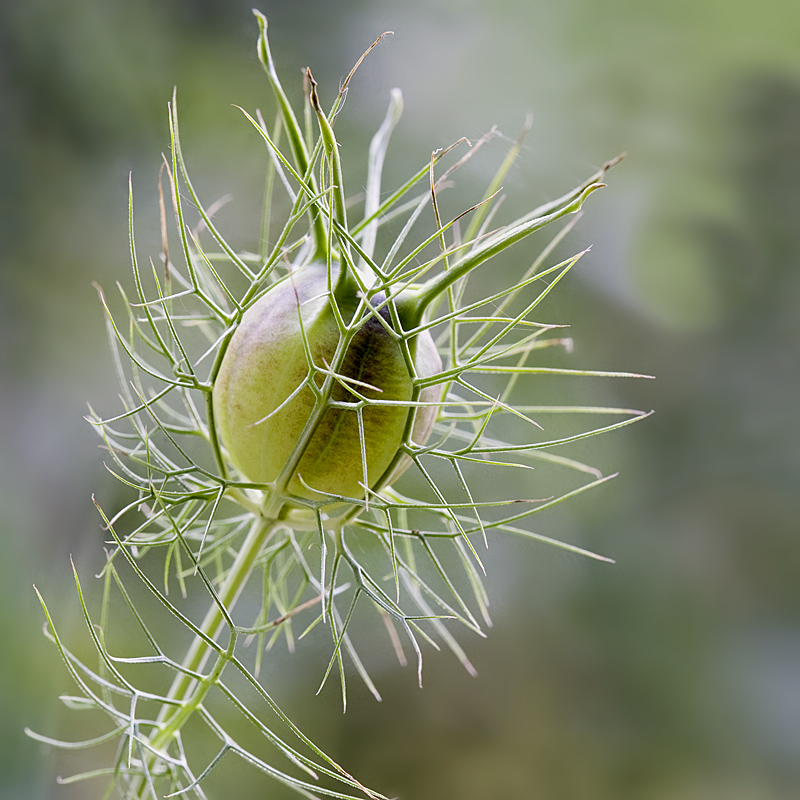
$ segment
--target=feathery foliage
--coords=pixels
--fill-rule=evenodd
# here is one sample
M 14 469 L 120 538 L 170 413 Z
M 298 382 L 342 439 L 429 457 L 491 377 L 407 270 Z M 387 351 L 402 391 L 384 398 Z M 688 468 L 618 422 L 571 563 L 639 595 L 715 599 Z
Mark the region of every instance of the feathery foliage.
M 261 679 L 262 665 L 274 643 L 283 638 L 289 648 L 321 622 L 331 633 L 330 661 L 319 669 L 322 685 L 337 672 L 345 704 L 349 662 L 373 694 L 379 695 L 351 633 L 357 607 L 370 606 L 380 617 L 400 661 L 411 646 L 421 683 L 423 646 L 448 647 L 469 671 L 473 668 L 452 631 L 455 623 L 482 636 L 489 620 L 480 553 L 496 533 L 521 535 L 597 559 L 602 556 L 534 534 L 526 525 L 530 516 L 613 478 L 557 452 L 558 447 L 628 425 L 646 414 L 627 408 L 521 405 L 524 383 L 542 376 L 644 377 L 536 365 L 540 349 L 568 344 L 555 325 L 535 321 L 533 314 L 582 254 L 552 265 L 548 260 L 574 224 L 583 201 L 598 188 L 611 161 L 582 185 L 507 225 L 495 226 L 499 187 L 523 143 L 517 140 L 480 202 L 450 221 L 441 220 L 438 198 L 453 174 L 484 144 L 463 141 L 434 155 L 397 190 L 382 193 L 382 164 L 403 103 L 397 89 L 369 151 L 365 197 L 355 208 L 346 199 L 334 126 L 352 71 L 327 114 L 321 108 L 313 77 L 307 72 L 305 119 L 317 121 L 318 134 L 301 126 L 283 91 L 268 46 L 265 19 L 259 14 L 258 53 L 278 104 L 275 124 L 243 112 L 265 143 L 267 179 L 261 253 L 242 253 L 226 240 L 190 180 L 181 146 L 176 99 L 170 105 L 171 151 L 163 169 L 181 250 L 171 253 L 165 232 L 162 268 L 142 264 L 134 240 L 132 187 L 130 195 L 130 236 L 134 295 L 121 290 L 127 318 L 113 318 L 103 295 L 123 410 L 109 419 L 92 412 L 90 420 L 105 442 L 109 469 L 132 491 L 132 502 L 111 517 L 97 506 L 110 539 L 99 618 L 92 617 L 77 570 L 74 580 L 97 662 L 80 659 L 67 648 L 43 599 L 46 627 L 81 695 L 61 699 L 73 709 L 101 711 L 108 719 L 107 733 L 85 742 L 63 742 L 28 732 L 41 741 L 72 749 L 117 744 L 112 764 L 65 780 L 107 777 L 108 794 L 134 800 L 171 796 L 205 798 L 204 780 L 225 757 L 237 756 L 305 797 L 379 798 L 312 743 L 273 700 Z M 287 482 L 301 455 L 299 444 L 280 480 L 268 485 L 253 484 L 233 469 L 215 427 L 212 390 L 230 340 L 248 307 L 311 260 L 328 265 L 328 297 L 339 324 L 339 342 L 333 363 L 317 363 L 306 346 L 306 377 L 295 391 L 312 390 L 316 401 L 304 433 L 310 435 L 326 410 L 356 415 L 362 433 L 364 408 L 386 404 L 339 370 L 349 344 L 368 321 L 377 318 L 400 345 L 413 384 L 404 439 L 383 478 L 358 497 L 322 494 L 315 500 L 287 494 Z M 467 284 L 473 269 L 544 226 L 567 218 L 519 280 L 485 297 L 471 299 Z M 538 466 L 561 468 L 575 475 L 574 488 L 547 499 L 498 495 L 498 490 Z M 432 332 L 443 362 L 432 377 L 415 374 L 412 342 L 424 331 Z M 558 438 L 547 438 L 536 419 L 553 414 L 596 421 Z M 425 444 L 411 440 L 415 413 L 432 402 L 438 410 L 433 435 Z M 338 305 L 334 286 L 343 274 L 358 284 L 359 303 L 349 318 Z M 261 737 L 241 744 L 225 724 L 232 710 L 246 718 Z M 198 721 L 217 742 L 215 754 L 196 757 L 192 739 Z M 433 214 L 435 231 L 416 241 L 412 232 L 423 214 Z M 120 655 L 116 648 L 135 639 L 144 646 L 139 655 Z M 284 190 L 291 209 L 279 219 L 274 193 Z M 413 467 L 396 486 L 390 479 L 399 464 Z M 420 400 L 425 387 L 439 387 L 436 401 Z M 177 631 L 163 641 L 164 617 Z M 208 609 L 197 622 L 195 611 L 203 597 Z M 445 168 L 456 146 L 466 152 Z M 390 222 L 396 237 L 381 236 Z M 161 198 L 164 231 L 167 201 Z

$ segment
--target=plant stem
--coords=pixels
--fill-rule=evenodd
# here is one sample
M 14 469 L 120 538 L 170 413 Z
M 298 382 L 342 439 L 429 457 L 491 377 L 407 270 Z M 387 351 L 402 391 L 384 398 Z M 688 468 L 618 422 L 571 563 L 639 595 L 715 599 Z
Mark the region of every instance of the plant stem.
M 317 194 L 316 183 L 313 172 L 309 171 L 310 157 L 297 119 L 280 82 L 270 50 L 267 34 L 267 17 L 254 9 L 260 31 L 257 48 L 258 55 L 269 80 L 278 104 L 294 160 L 300 175 L 305 176 L 308 172 L 308 179 L 313 195 Z M 327 257 L 327 237 L 323 220 L 318 210 L 311 206 L 309 213 L 315 246 L 315 260 L 325 261 Z
M 411 329 L 420 324 L 426 309 L 432 301 L 475 268 L 522 239 L 552 222 L 569 214 L 579 211 L 584 201 L 590 194 L 605 185 L 597 181 L 586 186 L 571 201 L 549 214 L 525 221 L 487 239 L 445 271 L 430 280 L 417 289 L 406 290 L 396 303 L 404 328 Z
M 225 666 L 233 655 L 236 634 L 233 630 L 226 653 L 221 653 L 209 674 L 199 681 L 181 670 L 176 676 L 165 699 L 178 701 L 178 705 L 164 703 L 156 721 L 158 727 L 149 744 L 151 750 L 147 759 L 147 771 L 151 773 L 158 760 L 157 752 L 168 747 L 171 741 L 200 705 L 210 690 L 217 682 Z M 223 626 L 223 615 L 220 605 L 230 612 L 247 582 L 259 553 L 278 524 L 277 516 L 262 514 L 255 518 L 249 532 L 218 593 L 218 601 L 212 603 L 200 627 L 201 631 L 213 639 L 219 634 Z M 184 658 L 181 666 L 192 673 L 202 669 L 208 657 L 213 651 L 203 638 L 197 635 Z M 129 797 L 144 800 L 149 785 L 143 775 L 132 786 L 133 790 Z

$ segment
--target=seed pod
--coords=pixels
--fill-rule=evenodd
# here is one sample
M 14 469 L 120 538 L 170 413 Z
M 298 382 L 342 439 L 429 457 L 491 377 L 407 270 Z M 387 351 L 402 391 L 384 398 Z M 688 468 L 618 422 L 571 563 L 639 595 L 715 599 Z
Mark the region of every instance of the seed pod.
M 364 498 L 364 482 L 372 488 L 382 481 L 401 447 L 409 415 L 416 412 L 413 406 L 364 405 L 361 412 L 367 473 L 365 482 L 358 414 L 354 408 L 330 407 L 329 402 L 357 403 L 354 391 L 370 400 L 411 402 L 413 394 L 413 383 L 399 343 L 374 316 L 367 319 L 354 336 L 336 373 L 343 379 L 334 384 L 315 426 L 307 430 L 317 402 L 309 381 L 322 388 L 326 375 L 313 367 L 324 370 L 332 364 L 340 336 L 328 292 L 327 268 L 313 263 L 298 270 L 269 290 L 245 313 L 228 346 L 213 388 L 213 405 L 216 428 L 231 461 L 248 481 L 270 485 L 281 494 L 320 501 L 327 493 L 345 497 Z M 410 344 L 418 377 L 428 377 L 441 370 L 441 361 L 429 331 L 424 331 Z M 411 440 L 422 445 L 430 435 L 437 410 L 434 405 L 417 407 Z M 420 392 L 421 402 L 435 402 L 441 393 L 434 386 Z M 410 460 L 405 456 L 395 467 L 392 480 L 408 467 Z M 308 364 L 303 334 L 308 344 L 314 367 Z M 391 316 L 385 307 L 379 313 L 388 324 Z M 290 474 L 284 474 L 289 461 L 296 463 Z

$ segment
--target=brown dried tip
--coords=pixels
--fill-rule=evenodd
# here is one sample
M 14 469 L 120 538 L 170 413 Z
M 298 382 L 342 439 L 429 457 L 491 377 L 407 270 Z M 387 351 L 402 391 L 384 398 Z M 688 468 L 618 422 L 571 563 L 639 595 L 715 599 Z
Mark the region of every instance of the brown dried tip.
M 614 158 L 604 163 L 602 167 L 602 171 L 605 172 L 615 166 L 623 160 L 627 155 L 627 151 L 624 151 Z
M 317 113 L 322 113 L 322 111 L 317 92 L 317 82 L 313 77 L 309 66 L 304 69 L 304 75 L 308 82 L 310 88 L 309 93 L 309 97 L 313 107 Z

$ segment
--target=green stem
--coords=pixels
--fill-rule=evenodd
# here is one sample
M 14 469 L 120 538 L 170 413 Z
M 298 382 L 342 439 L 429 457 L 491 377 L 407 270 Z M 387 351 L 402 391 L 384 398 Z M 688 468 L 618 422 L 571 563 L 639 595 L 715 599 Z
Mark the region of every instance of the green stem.
M 261 12 L 254 10 L 260 29 L 257 51 L 278 103 L 296 166 L 300 175 L 308 175 L 308 181 L 314 195 L 318 194 L 313 173 L 309 171 L 309 155 L 300 126 L 281 84 L 272 58 L 267 35 L 267 19 Z M 316 207 L 312 206 L 309 210 L 314 238 L 315 248 L 315 260 L 325 261 L 327 256 L 327 236 L 323 220 Z
M 333 203 L 333 214 L 338 225 L 343 231 L 347 231 L 346 203 L 343 185 L 343 175 L 338 147 L 332 127 L 321 106 L 317 92 L 317 83 L 307 67 L 306 72 L 310 88 L 310 101 L 318 121 L 322 143 L 328 163 L 330 178 L 330 186 Z M 335 289 L 336 294 L 341 295 L 347 281 L 350 270 L 348 266 L 351 262 L 349 255 L 350 249 L 346 238 L 342 238 L 339 245 L 342 250 L 341 266 Z
M 317 84 L 312 75 L 310 69 L 305 69 L 310 85 L 310 100 L 318 120 L 324 149 L 329 163 L 331 186 L 334 204 L 334 210 L 336 219 L 343 229 L 347 231 L 346 212 L 346 204 L 343 185 L 343 177 L 337 142 L 333 130 L 329 121 L 321 107 L 316 88 Z
M 436 298 L 471 271 L 507 248 L 550 223 L 569 214 L 578 212 L 586 198 L 597 189 L 602 188 L 605 184 L 595 182 L 587 186 L 573 200 L 549 214 L 520 223 L 488 239 L 453 264 L 450 268 L 431 279 L 417 289 L 405 291 L 397 301 L 397 309 L 405 330 L 413 329 L 421 323 L 425 310 Z
M 158 727 L 149 744 L 155 752 L 167 748 L 176 735 L 201 704 L 208 693 L 216 684 L 225 666 L 231 659 L 237 635 L 233 630 L 226 652 L 220 653 L 212 669 L 203 679 L 199 680 L 182 671 L 177 674 L 167 695 L 167 701 L 177 701 L 177 706 L 170 702 L 163 705 L 156 722 Z M 256 518 L 218 593 L 218 601 L 212 603 L 200 627 L 205 635 L 214 638 L 220 633 L 224 621 L 221 605 L 230 612 L 247 582 L 259 554 L 278 524 L 277 517 L 264 514 Z M 212 649 L 201 637 L 197 636 L 184 657 L 181 667 L 195 673 L 202 669 Z M 134 785 L 131 797 L 143 800 L 147 797 L 148 784 L 142 775 Z M 149 753 L 147 768 L 151 773 L 158 760 L 156 753 Z

